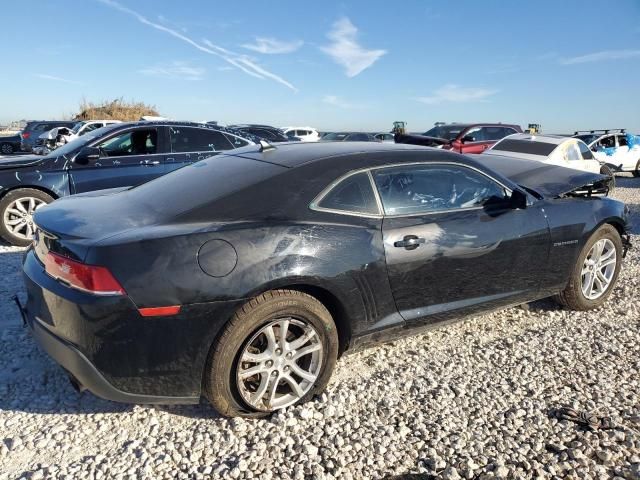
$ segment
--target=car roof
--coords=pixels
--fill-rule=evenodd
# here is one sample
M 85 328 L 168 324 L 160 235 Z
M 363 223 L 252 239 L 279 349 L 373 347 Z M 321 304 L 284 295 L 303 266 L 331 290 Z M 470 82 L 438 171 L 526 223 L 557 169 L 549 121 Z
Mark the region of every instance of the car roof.
M 218 125 L 188 121 L 160 120 L 154 120 L 150 121 L 137 121 L 112 124 L 102 128 L 108 128 L 112 131 L 134 127 L 155 126 L 177 126 L 201 128 L 228 133 L 254 142 L 255 143 L 259 143 L 261 139 L 249 133 L 232 128 Z
M 520 126 L 515 124 L 500 123 L 488 122 L 470 122 L 466 123 L 451 123 L 438 126 L 443 127 L 458 127 L 463 129 L 475 126 L 484 126 L 507 127 L 516 127 L 520 128 Z M 429 129 L 434 128 L 434 126 Z
M 444 155 L 453 155 L 459 158 L 458 154 L 426 147 L 407 144 L 396 144 L 376 142 L 364 142 L 292 142 L 280 143 L 269 148 L 262 148 L 258 145 L 244 147 L 228 152 L 232 155 L 270 163 L 289 168 L 294 168 L 328 158 L 347 156 L 366 158 L 363 154 L 378 153 L 387 153 L 412 151 L 417 152 L 425 152 L 427 158 L 434 153 L 440 153 Z M 442 155 L 437 155 L 438 159 L 442 159 Z M 401 163 L 405 160 L 399 159 L 397 162 Z

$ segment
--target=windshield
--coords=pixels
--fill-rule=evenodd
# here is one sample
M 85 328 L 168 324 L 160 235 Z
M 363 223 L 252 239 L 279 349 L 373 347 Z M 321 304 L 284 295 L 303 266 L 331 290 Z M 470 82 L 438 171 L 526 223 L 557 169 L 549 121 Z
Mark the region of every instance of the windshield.
M 464 127 L 459 125 L 446 125 L 442 126 L 437 126 L 433 128 L 422 134 L 424 136 L 434 137 L 438 138 L 442 138 L 448 140 L 452 140 L 456 138 L 460 133 Z
M 348 133 L 330 133 L 321 138 L 323 139 L 321 140 L 336 141 L 341 141 L 347 137 Z
M 588 145 L 589 145 L 593 142 L 598 139 L 600 135 L 594 134 L 584 134 L 582 135 L 575 135 L 574 138 L 577 138 L 583 141 Z
M 78 122 L 72 127 L 71 131 L 75 134 L 77 134 L 80 129 L 86 122 Z

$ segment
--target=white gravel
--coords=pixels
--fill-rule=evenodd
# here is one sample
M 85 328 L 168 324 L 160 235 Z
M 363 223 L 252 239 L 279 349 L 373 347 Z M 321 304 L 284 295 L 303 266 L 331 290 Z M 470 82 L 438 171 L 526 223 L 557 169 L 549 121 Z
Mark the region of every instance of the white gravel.
M 634 215 L 636 248 L 628 254 L 616 289 L 605 308 L 587 313 L 564 311 L 548 300 L 478 318 L 342 358 L 327 393 L 313 402 L 278 413 L 268 420 L 223 419 L 206 406 L 151 407 L 116 404 L 73 391 L 61 369 L 39 350 L 21 323 L 10 298 L 16 290 L 23 293 L 20 270 L 21 249 L 0 246 L 0 447 L 0 479 L 27 478 L 112 479 L 279 478 L 403 478 L 410 479 L 509 478 L 640 479 L 640 295 L 640 179 L 619 178 L 615 196 L 629 203 Z M 564 405 L 614 418 L 615 428 L 590 432 L 572 422 L 555 418 L 552 411 Z

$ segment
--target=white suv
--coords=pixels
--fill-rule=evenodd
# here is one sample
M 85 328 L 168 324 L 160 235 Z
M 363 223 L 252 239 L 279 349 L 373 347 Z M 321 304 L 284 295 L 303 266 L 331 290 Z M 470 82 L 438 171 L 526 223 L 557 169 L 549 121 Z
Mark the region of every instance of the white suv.
M 314 142 L 318 141 L 320 137 L 318 132 L 315 128 L 309 127 L 285 127 L 281 129 L 287 137 L 294 137 L 299 139 L 304 142 Z
M 589 147 L 595 156 L 599 161 L 608 165 L 612 170 L 624 172 L 631 172 L 635 177 L 640 177 L 640 137 L 628 134 L 624 129 L 611 129 L 605 130 L 576 131 L 574 137 L 583 140 Z

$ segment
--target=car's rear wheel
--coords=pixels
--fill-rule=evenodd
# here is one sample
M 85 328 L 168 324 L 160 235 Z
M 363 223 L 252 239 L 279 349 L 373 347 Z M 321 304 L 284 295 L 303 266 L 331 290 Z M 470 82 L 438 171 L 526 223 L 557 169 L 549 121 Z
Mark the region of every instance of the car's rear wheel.
M 317 299 L 299 291 L 285 290 L 274 290 L 261 295 L 251 300 L 235 313 L 213 346 L 210 354 L 204 381 L 205 395 L 219 412 L 228 416 L 264 416 L 274 411 L 306 401 L 325 388 L 336 362 L 338 351 L 338 337 L 335 324 L 329 312 Z
M 44 192 L 34 189 L 25 188 L 13 190 L 6 194 L 0 201 L 0 236 L 6 241 L 13 245 L 20 246 L 28 246 L 32 241 L 35 230 L 35 226 L 33 222 L 33 216 L 36 210 L 50 203 L 54 200 L 51 196 Z
M 622 256 L 622 240 L 617 230 L 612 225 L 602 225 L 589 239 L 585 245 L 571 274 L 568 285 L 558 296 L 559 302 L 574 310 L 586 310 L 597 308 L 605 302 L 613 289 L 620 271 Z
M 635 170 L 632 171 L 633 176 L 636 177 L 640 177 L 640 160 L 638 160 L 638 162 L 636 164 Z
M 0 153 L 5 154 L 11 154 L 14 152 L 14 148 L 12 144 L 8 143 L 1 143 L 0 146 Z

